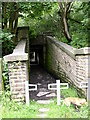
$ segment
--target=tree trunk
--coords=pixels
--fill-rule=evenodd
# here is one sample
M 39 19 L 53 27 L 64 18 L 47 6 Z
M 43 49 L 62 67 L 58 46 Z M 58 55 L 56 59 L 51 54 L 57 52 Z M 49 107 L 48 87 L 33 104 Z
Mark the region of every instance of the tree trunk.
M 15 18 L 14 31 L 15 36 L 13 38 L 14 43 L 16 39 L 17 28 L 18 24 L 18 4 L 17 2 L 16 7 Z
M 58 2 L 62 13 L 63 24 L 64 28 L 64 32 L 65 36 L 70 44 L 71 40 L 72 41 L 69 31 L 69 29 L 67 19 L 67 11 L 69 8 L 70 4 L 66 4 L 64 1 L 64 8 L 61 2 L 60 1 Z
M 68 40 L 69 43 L 72 41 L 69 31 L 67 20 L 66 8 L 65 8 L 63 16 L 63 20 L 64 26 L 65 35 Z
M 7 12 L 6 14 L 7 8 L 7 4 L 8 3 L 4 2 L 2 4 L 2 9 L 3 17 L 2 15 L 3 19 L 2 28 L 5 29 L 7 29 Z
M 10 3 L 10 7 L 9 20 L 9 30 L 12 34 L 13 32 L 13 24 L 15 16 L 14 5 L 16 3 L 12 2 Z

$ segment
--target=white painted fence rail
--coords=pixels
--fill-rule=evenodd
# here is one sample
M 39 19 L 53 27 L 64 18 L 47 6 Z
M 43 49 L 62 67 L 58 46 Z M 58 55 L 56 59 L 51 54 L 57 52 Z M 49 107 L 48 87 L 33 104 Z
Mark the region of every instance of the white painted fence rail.
M 36 91 L 37 89 L 37 85 L 35 84 L 28 84 L 28 81 L 25 81 L 25 94 L 26 98 L 25 96 L 26 100 L 26 104 L 29 105 L 30 101 L 29 95 L 29 91 Z M 30 89 L 31 88 L 28 87 L 35 87 Z
M 48 84 L 48 89 L 51 90 L 57 90 L 57 105 L 60 105 L 61 97 L 60 98 L 61 94 L 60 96 L 60 90 L 63 89 L 68 89 L 69 87 L 68 83 L 60 83 L 60 80 L 56 80 L 56 83 Z M 61 88 L 61 86 L 62 86 L 62 87 Z M 64 87 L 63 88 L 63 86 L 64 86 Z M 65 86 L 66 86 L 66 87 L 65 88 Z

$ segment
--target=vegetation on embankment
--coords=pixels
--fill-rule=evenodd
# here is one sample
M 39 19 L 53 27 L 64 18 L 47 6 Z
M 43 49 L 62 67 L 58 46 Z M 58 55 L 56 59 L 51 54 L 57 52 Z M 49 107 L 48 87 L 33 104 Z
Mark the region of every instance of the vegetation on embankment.
M 52 99 L 54 100 L 54 102 L 46 105 L 40 104 L 35 101 L 31 100 L 29 106 L 25 106 L 27 105 L 23 102 L 22 103 L 18 102 L 17 103 L 13 101 L 10 99 L 11 94 L 8 90 L 7 92 L 1 94 L 0 92 L 0 101 L 2 101 L 2 109 L 0 109 L 0 113 L 2 114 L 2 116 L 0 115 L 0 119 L 1 117 L 4 118 L 38 118 L 39 110 L 41 108 L 49 108 L 49 111 L 45 114 L 47 114 L 47 118 L 88 118 L 88 104 L 84 105 L 82 105 L 78 110 L 74 108 L 76 107 L 72 105 L 69 107 L 68 108 L 65 104 L 64 106 L 62 101 L 60 107 L 59 105 L 58 107 L 57 104 L 57 100 L 56 98 Z M 61 96 L 65 97 L 64 98 L 69 97 L 78 97 L 76 90 L 74 88 L 70 88 L 67 90 L 62 90 L 61 92 Z M 61 100 L 63 100 L 63 98 L 61 98 Z M 2 98 L 1 96 L 2 94 Z M 1 103 L 0 105 L 1 107 Z

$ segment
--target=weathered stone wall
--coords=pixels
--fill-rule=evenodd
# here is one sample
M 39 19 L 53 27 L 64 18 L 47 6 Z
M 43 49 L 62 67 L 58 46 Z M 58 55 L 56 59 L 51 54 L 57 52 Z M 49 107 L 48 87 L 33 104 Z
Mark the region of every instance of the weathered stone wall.
M 29 27 L 25 26 L 26 27 L 18 27 L 17 34 L 17 38 L 19 42 L 21 39 L 27 39 L 25 38 L 29 39 Z
M 2 89 L 2 72 L 1 63 L 2 59 L 0 57 L 0 92 Z
M 51 37 L 47 37 L 46 55 L 46 64 L 45 62 L 46 67 L 50 73 L 51 73 L 55 76 L 56 76 L 57 79 L 61 79 L 63 81 L 69 82 L 71 84 L 76 85 L 74 86 L 78 88 L 78 91 L 83 92 L 81 93 L 86 94 L 86 89 L 81 89 L 80 87 L 80 83 L 82 82 L 86 82 L 90 77 L 89 73 L 90 71 L 88 71 L 88 62 L 89 64 L 88 59 L 90 62 L 90 51 L 87 50 L 90 50 L 90 49 L 86 48 L 80 49 L 76 49 L 64 43 L 60 42 L 59 42 L 55 40 Z
M 29 80 L 28 77 L 28 63 L 27 65 L 28 59 L 28 54 L 26 53 L 25 52 L 26 41 L 25 40 L 21 40 L 16 47 L 13 52 L 13 53 L 4 57 L 4 60 L 8 62 L 8 69 L 9 77 L 10 87 L 12 94 L 12 99 L 16 100 L 17 101 L 21 101 L 25 100 L 25 81 Z
M 23 26 L 25 27 L 18 27 L 17 33 L 17 37 L 18 41 L 22 40 L 26 40 L 26 45 L 25 52 L 30 53 L 29 46 L 30 42 L 29 44 L 29 27 L 27 26 Z M 28 73 L 29 73 L 30 69 L 30 58 L 28 54 Z M 28 74 L 28 75 L 29 75 L 29 74 Z

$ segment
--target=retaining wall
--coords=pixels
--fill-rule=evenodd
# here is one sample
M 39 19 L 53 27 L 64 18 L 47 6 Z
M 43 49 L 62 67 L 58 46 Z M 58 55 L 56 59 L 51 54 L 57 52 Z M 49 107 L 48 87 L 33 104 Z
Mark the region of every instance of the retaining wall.
M 8 71 L 9 77 L 10 87 L 12 94 L 12 99 L 16 100 L 17 101 L 21 101 L 25 100 L 25 81 L 29 80 L 28 77 L 28 53 L 25 53 L 26 40 L 21 40 L 16 47 L 13 52 L 13 53 L 4 57 L 4 60 L 8 62 Z
M 46 64 L 45 64 L 48 71 L 54 75 L 58 79 L 60 78 L 63 82 L 65 81 L 71 83 L 69 84 L 75 85 L 75 86 L 80 94 L 81 96 L 81 93 L 85 95 L 87 94 L 87 90 L 86 89 L 82 89 L 80 88 L 80 84 L 81 82 L 85 82 L 89 80 L 90 76 L 89 64 L 90 60 L 90 48 L 86 47 L 87 48 L 76 49 L 64 43 L 60 42 L 56 40 L 51 37 L 48 36 L 47 38 L 46 49 Z

